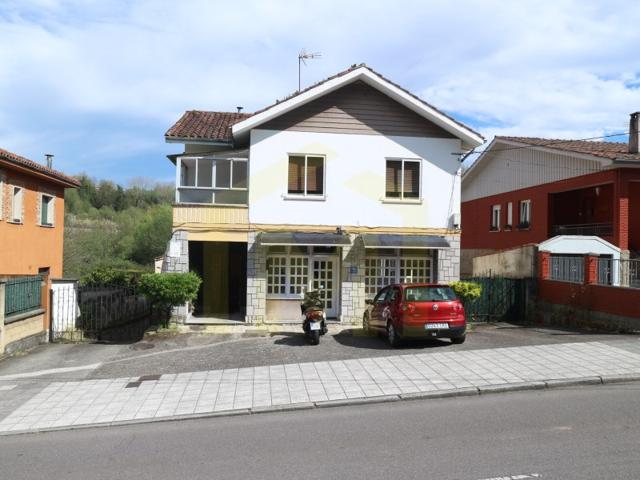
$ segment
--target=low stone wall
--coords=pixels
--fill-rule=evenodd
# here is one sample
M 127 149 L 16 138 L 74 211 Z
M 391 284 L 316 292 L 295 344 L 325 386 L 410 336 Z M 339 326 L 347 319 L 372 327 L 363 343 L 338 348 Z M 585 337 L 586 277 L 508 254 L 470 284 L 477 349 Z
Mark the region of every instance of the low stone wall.
M 460 275 L 462 278 L 469 277 L 473 277 L 473 259 L 479 256 L 495 253 L 496 249 L 460 249 Z
M 18 351 L 25 350 L 34 346 L 47 341 L 47 333 L 44 328 L 44 312 L 41 310 L 31 316 L 27 316 L 18 320 L 13 321 L 9 318 L 4 320 L 4 324 L 0 333 L 0 354 L 12 354 Z
M 491 276 L 497 276 L 509 278 L 535 278 L 537 275 L 536 269 L 537 261 L 537 247 L 534 245 L 526 245 L 512 249 L 503 250 L 488 254 L 478 255 L 472 259 L 472 277 Z

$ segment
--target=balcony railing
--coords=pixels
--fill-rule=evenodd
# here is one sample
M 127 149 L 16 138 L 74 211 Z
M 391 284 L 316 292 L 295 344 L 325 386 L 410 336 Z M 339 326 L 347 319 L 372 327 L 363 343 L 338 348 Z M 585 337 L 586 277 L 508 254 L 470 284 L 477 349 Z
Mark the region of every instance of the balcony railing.
M 552 235 L 580 235 L 609 236 L 613 236 L 613 224 L 609 221 L 604 223 L 575 224 L 553 225 L 552 230 Z

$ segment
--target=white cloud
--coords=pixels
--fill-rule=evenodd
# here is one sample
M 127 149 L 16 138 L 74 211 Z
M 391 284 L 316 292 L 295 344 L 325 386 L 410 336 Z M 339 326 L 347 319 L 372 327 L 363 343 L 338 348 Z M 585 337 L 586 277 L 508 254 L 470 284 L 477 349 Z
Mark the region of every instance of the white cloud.
M 640 5 L 619 1 L 606 2 L 569 0 L 506 2 L 497 0 L 449 2 L 443 0 L 395 2 L 371 1 L 327 1 L 321 2 L 257 1 L 94 1 L 36 0 L 4 2 L 0 9 L 0 120 L 0 144 L 32 156 L 52 148 L 67 155 L 64 166 L 73 170 L 105 171 L 86 163 L 92 149 L 107 164 L 127 163 L 137 153 L 143 162 L 163 162 L 162 153 L 176 148 L 164 145 L 162 135 L 183 110 L 194 108 L 225 110 L 242 104 L 249 112 L 293 91 L 297 84 L 297 53 L 302 47 L 323 52 L 323 59 L 310 62 L 302 74 L 305 85 L 362 61 L 441 108 L 464 117 L 488 137 L 495 133 L 580 138 L 626 128 L 627 114 L 640 108 L 637 46 L 640 39 Z

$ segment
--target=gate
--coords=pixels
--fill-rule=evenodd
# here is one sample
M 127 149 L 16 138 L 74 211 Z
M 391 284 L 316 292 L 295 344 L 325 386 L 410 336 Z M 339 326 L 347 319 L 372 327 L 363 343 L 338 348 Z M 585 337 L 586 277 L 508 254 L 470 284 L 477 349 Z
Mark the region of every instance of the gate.
M 463 280 L 478 283 L 482 286 L 482 292 L 479 298 L 464 303 L 465 310 L 468 319 L 481 322 L 512 321 L 524 321 L 527 314 L 528 291 L 531 284 L 531 279 L 517 279 L 498 277 L 476 277 L 474 278 L 467 278 Z
M 76 282 L 53 282 L 53 287 L 51 293 L 52 317 L 51 340 L 81 341 L 86 340 L 104 340 L 115 336 L 126 337 L 130 331 L 137 336 L 139 328 L 133 328 L 134 324 L 151 315 L 151 305 L 147 298 L 131 287 L 103 285 L 99 286 L 78 286 Z

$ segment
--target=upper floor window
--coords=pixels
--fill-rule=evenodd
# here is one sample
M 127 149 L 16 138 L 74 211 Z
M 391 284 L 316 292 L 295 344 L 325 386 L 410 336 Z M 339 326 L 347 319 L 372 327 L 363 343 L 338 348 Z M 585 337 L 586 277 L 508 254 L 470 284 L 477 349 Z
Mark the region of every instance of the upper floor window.
M 497 231 L 500 230 L 501 205 L 493 205 L 492 208 L 491 224 L 491 228 L 489 228 L 493 231 Z
M 42 194 L 40 201 L 40 225 L 45 226 L 53 226 L 54 220 L 54 197 L 46 194 Z
M 288 165 L 288 194 L 292 195 L 311 196 L 321 196 L 325 194 L 324 181 L 324 169 L 325 157 L 316 155 L 290 155 Z
M 530 226 L 531 220 L 531 200 L 524 200 L 520 202 L 520 222 L 518 226 L 521 228 L 526 228 Z
M 11 192 L 11 204 L 10 221 L 17 223 L 23 223 L 23 200 L 24 192 L 22 187 L 13 186 Z
M 513 225 L 513 203 L 508 201 L 507 206 L 507 219 L 505 227 L 510 229 Z
M 386 163 L 385 196 L 392 199 L 420 199 L 420 160 L 388 159 Z

